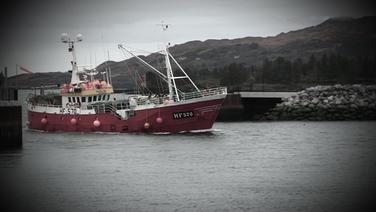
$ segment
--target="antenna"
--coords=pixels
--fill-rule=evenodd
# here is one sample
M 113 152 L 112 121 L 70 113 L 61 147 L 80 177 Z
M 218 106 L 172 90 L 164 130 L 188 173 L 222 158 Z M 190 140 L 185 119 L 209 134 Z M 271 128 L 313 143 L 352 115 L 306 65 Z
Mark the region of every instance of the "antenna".
M 111 66 L 108 66 L 107 81 L 108 83 L 112 85 L 112 79 L 111 70 Z M 110 61 L 110 57 L 109 50 L 107 50 L 108 61 Z
M 75 39 L 71 39 L 68 35 L 67 33 L 62 33 L 61 36 L 61 42 L 68 44 L 68 51 L 72 53 L 72 59 L 71 63 L 72 65 L 72 69 L 71 84 L 74 84 L 80 82 L 80 78 L 79 76 L 76 56 L 75 52 L 74 45 L 76 42 L 80 42 L 84 39 L 83 38 L 82 34 L 77 34 Z
M 174 96 L 174 88 L 175 90 L 175 94 L 178 101 L 180 101 L 174 77 L 172 68 L 170 62 L 168 49 L 170 45 L 170 42 L 167 42 L 164 52 L 165 52 L 166 73 L 169 92 L 169 99 L 172 100 L 173 100 Z M 170 24 L 165 24 L 163 20 L 162 19 L 160 26 L 161 26 L 163 31 L 165 31 L 168 29 L 169 25 Z
M 103 74 L 102 75 L 103 79 L 103 81 L 106 81 L 106 73 L 108 72 L 104 71 L 99 73 Z M 108 82 L 108 81 L 107 80 L 107 82 Z
M 161 24 L 156 24 L 160 26 L 161 26 L 163 31 L 166 31 L 168 28 L 170 24 L 165 24 L 163 20 L 162 19 Z

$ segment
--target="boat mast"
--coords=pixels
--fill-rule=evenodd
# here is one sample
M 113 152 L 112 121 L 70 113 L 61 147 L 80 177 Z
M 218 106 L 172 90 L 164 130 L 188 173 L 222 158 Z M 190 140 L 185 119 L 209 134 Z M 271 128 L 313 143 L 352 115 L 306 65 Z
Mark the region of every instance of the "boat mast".
M 142 59 L 120 44 L 118 46 L 119 49 L 122 50 L 124 55 L 125 55 L 125 51 L 132 55 L 132 56 L 136 58 L 145 65 L 160 75 L 165 82 L 167 82 L 169 91 L 169 100 L 173 100 L 179 102 L 180 100 L 179 91 L 181 91 L 177 88 L 176 81 L 178 79 L 188 79 L 189 81 L 193 86 L 196 90 L 196 91 L 200 93 L 201 92 L 199 89 L 188 75 L 181 66 L 176 60 L 169 52 L 169 49 L 170 43 L 165 44 L 165 49 L 160 52 L 160 53 L 165 55 L 166 71 L 166 75 L 159 71 L 155 68 Z M 173 61 L 178 67 L 183 74 L 183 75 L 178 76 L 174 76 L 174 75 L 171 64 L 170 57 L 171 57 Z M 165 24 L 162 21 L 162 24 L 157 24 L 161 26 L 162 26 L 163 32 L 167 30 L 169 25 Z
M 165 56 L 166 70 L 167 80 L 169 91 L 169 100 L 174 100 L 174 97 L 176 94 L 176 100 L 179 101 L 181 101 L 180 100 L 176 84 L 173 72 L 170 61 L 170 54 L 168 50 L 169 44 L 168 42 L 165 46 L 165 51 L 164 49 Z M 167 30 L 169 26 L 168 24 L 164 24 L 163 20 L 160 25 L 161 26 L 163 31 L 165 31 Z M 175 95 L 174 94 L 175 91 Z
M 167 77 L 169 92 L 169 98 L 170 100 L 174 100 L 174 90 L 175 88 L 176 100 L 179 101 L 180 101 L 177 89 L 175 80 L 172 69 L 169 57 L 168 46 L 169 45 L 166 45 L 165 54 L 165 59 L 166 67 Z
M 111 86 L 112 84 L 111 69 L 111 66 L 108 66 L 107 75 L 107 84 L 108 82 Z M 107 50 L 108 61 L 110 61 L 109 51 Z
M 72 67 L 71 84 L 76 84 L 80 82 L 80 77 L 79 77 L 77 61 L 74 45 L 77 42 L 81 42 L 82 40 L 82 35 L 78 33 L 75 40 L 70 38 L 69 38 L 67 33 L 62 33 L 61 37 L 61 41 L 64 43 L 68 43 L 68 51 L 72 53 L 72 62 L 71 60 Z

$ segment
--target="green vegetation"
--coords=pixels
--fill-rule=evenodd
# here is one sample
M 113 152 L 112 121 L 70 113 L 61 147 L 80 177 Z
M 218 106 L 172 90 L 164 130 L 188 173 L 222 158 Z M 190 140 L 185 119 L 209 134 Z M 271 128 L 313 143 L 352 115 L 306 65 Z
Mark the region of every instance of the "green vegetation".
M 311 55 L 308 60 L 304 61 L 303 59 L 299 58 L 292 61 L 287 60 L 283 57 L 278 57 L 274 59 L 265 58 L 261 66 L 247 66 L 243 64 L 236 63 L 232 63 L 221 68 L 217 68 L 212 71 L 206 69 L 196 70 L 192 68 L 186 70 L 190 75 L 195 80 L 204 88 L 208 83 L 228 87 L 230 91 L 251 90 L 254 84 L 282 84 L 299 89 L 301 84 L 331 84 L 340 83 L 344 84 L 363 83 L 367 84 L 376 83 L 376 72 L 374 68 L 376 65 L 376 58 L 373 56 L 368 56 L 352 58 L 345 57 L 338 54 L 324 54 L 320 56 Z
M 376 81 L 376 72 L 373 70 L 376 64 L 375 57 L 369 57 L 347 58 L 337 54 L 331 54 L 329 55 L 325 54 L 320 57 L 322 58 L 316 58 L 313 54 L 308 61 L 304 62 L 300 59 L 297 59 L 292 62 L 280 57 L 270 62 L 267 58 L 263 63 L 263 66 L 257 72 L 256 80 L 260 81 L 264 80 L 264 82 L 269 83 L 283 82 L 284 83 L 317 83 L 321 84 L 334 83 L 357 83 L 361 82 L 366 83 L 371 83 Z

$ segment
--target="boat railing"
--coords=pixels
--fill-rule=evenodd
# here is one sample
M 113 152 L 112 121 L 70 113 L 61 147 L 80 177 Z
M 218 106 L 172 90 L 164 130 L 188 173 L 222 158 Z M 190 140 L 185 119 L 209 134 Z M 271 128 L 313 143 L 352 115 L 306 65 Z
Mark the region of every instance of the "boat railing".
M 90 105 L 89 107 L 94 109 L 97 113 L 104 113 L 109 112 L 114 113 L 116 110 L 129 109 L 129 105 L 123 102 L 113 102 L 111 103 L 98 103 Z
M 46 104 L 36 103 L 28 102 L 28 105 L 32 107 L 38 106 L 39 107 L 51 107 L 56 108 L 60 108 L 64 107 L 62 105 L 50 104 Z
M 129 109 L 129 104 L 125 102 L 121 101 L 123 102 L 115 102 L 112 106 L 116 108 L 118 110 Z
M 227 94 L 227 88 L 225 87 L 217 87 L 219 88 L 214 88 L 206 89 L 198 91 L 191 92 L 185 93 L 180 93 L 180 99 L 183 100 L 187 100 L 192 99 L 205 97 L 210 96 L 219 95 L 223 94 Z
M 136 101 L 137 101 L 137 105 L 141 105 L 154 104 L 156 105 L 164 103 L 163 102 L 163 97 L 140 97 L 142 98 L 137 98 Z
M 211 96 L 225 94 L 227 94 L 227 88 L 225 87 L 220 87 L 218 88 L 205 89 L 203 90 L 192 92 L 188 92 L 186 93 L 179 91 L 179 94 L 180 100 L 186 100 Z M 155 104 L 155 105 L 166 104 L 167 99 L 169 98 L 158 96 L 143 96 L 139 97 L 131 97 L 136 101 L 137 105 L 142 105 Z M 178 101 L 175 95 L 174 97 L 174 101 Z

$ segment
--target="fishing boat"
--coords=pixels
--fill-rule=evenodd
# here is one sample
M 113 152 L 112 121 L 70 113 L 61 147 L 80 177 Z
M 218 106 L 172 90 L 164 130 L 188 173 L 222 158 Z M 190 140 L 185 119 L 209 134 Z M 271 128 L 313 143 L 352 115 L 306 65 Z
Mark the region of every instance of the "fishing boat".
M 32 95 L 28 100 L 28 120 L 27 124 L 30 129 L 46 131 L 89 132 L 116 132 L 171 133 L 198 131 L 211 129 L 227 94 L 227 89 L 223 87 L 204 89 L 200 90 L 169 51 L 169 44 L 160 53 L 164 56 L 165 67 L 162 71 L 157 69 L 133 53 L 122 45 L 118 46 L 121 51 L 128 52 L 167 83 L 168 91 L 165 96 L 161 95 L 125 94 L 114 93 L 110 71 L 106 71 L 101 79 L 95 78 L 98 74 L 96 70 L 86 68 L 77 64 L 75 44 L 81 41 L 83 36 L 79 35 L 74 39 L 69 38 L 67 34 L 62 34 L 61 41 L 68 45 L 68 50 L 72 55 L 72 71 L 70 83 L 61 85 L 59 94 L 51 96 Z M 185 92 L 179 89 L 177 81 L 184 79 L 193 86 L 194 91 Z M 178 69 L 173 71 L 171 60 Z

